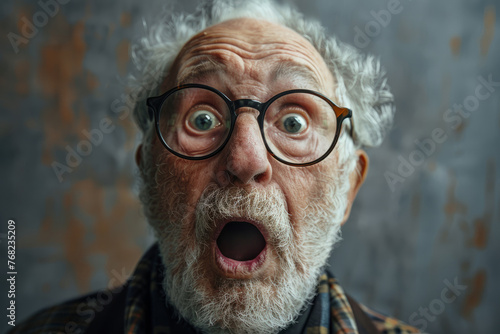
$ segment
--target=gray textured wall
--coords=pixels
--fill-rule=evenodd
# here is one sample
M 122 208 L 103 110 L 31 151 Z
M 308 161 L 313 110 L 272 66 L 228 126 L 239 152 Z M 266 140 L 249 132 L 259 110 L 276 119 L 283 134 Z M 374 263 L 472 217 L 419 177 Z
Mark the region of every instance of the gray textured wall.
M 482 78 L 500 82 L 500 29 L 496 17 L 500 3 L 492 0 L 401 1 L 387 23 L 380 23 L 372 13 L 390 9 L 395 0 L 314 0 L 295 0 L 295 4 L 308 16 L 321 20 L 329 32 L 367 52 L 380 56 L 397 100 L 397 113 L 394 128 L 381 148 L 370 150 L 371 170 L 344 231 L 344 240 L 332 256 L 332 268 L 347 290 L 362 302 L 434 333 L 493 333 L 500 325 L 500 318 L 494 315 L 500 306 L 499 232 L 500 204 L 500 87 L 480 88 Z M 136 262 L 152 240 L 137 201 L 133 153 L 138 137 L 122 95 L 122 81 L 131 65 L 128 55 L 129 43 L 141 32 L 141 18 L 157 11 L 166 1 L 92 1 L 62 0 L 57 13 L 44 22 L 43 7 L 35 1 L 1 1 L 0 8 L 0 173 L 2 177 L 0 197 L 0 260 L 2 309 L 7 306 L 6 265 L 6 235 L 8 218 L 16 221 L 17 269 L 16 294 L 17 320 L 21 320 L 40 308 L 89 291 L 116 284 L 132 271 Z M 51 165 L 55 161 L 64 164 L 68 146 L 74 150 L 85 137 L 84 132 L 100 128 L 108 122 L 101 144 L 91 145 L 91 152 L 58 179 Z M 453 281 L 465 286 L 451 303 L 452 294 L 442 295 L 443 289 Z M 17 50 L 8 39 L 10 32 L 22 38 Z M 26 21 L 34 22 L 40 25 L 34 33 L 25 29 Z M 195 1 L 182 1 L 176 8 L 193 8 Z M 434 142 L 423 152 L 415 142 Z M 2 333 L 7 327 L 4 314 L 0 326 Z M 411 166 L 402 167 L 401 160 L 410 161 Z M 465 104 L 461 113 L 455 108 Z M 359 30 L 369 34 L 359 37 Z

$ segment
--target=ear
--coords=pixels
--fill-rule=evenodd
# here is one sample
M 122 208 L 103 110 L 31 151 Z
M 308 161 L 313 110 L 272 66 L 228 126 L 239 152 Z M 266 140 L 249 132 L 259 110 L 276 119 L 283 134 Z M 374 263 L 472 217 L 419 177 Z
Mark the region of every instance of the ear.
M 135 154 L 135 160 L 138 167 L 141 168 L 142 156 L 142 144 L 140 144 L 137 148 Z
M 350 189 L 348 195 L 348 204 L 343 218 L 342 225 L 346 222 L 350 214 L 351 208 L 354 200 L 358 192 L 366 177 L 368 169 L 369 164 L 369 160 L 367 155 L 364 150 L 359 149 L 355 153 L 357 157 L 357 165 L 354 171 L 350 174 L 349 178 L 350 184 Z

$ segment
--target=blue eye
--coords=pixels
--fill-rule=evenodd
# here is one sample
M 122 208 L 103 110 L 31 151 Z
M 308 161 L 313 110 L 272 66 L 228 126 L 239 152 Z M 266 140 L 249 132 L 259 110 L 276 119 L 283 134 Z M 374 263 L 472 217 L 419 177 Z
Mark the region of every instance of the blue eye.
M 207 131 L 212 129 L 219 125 L 220 125 L 220 123 L 217 118 L 214 114 L 208 111 L 204 110 L 199 110 L 194 113 L 193 113 L 189 119 L 189 123 L 197 130 L 202 131 Z
M 291 113 L 293 114 L 288 114 L 281 118 L 280 123 L 281 121 L 282 127 L 286 132 L 294 134 L 301 132 L 305 130 L 307 126 L 307 122 L 304 117 L 300 116 L 302 115 Z

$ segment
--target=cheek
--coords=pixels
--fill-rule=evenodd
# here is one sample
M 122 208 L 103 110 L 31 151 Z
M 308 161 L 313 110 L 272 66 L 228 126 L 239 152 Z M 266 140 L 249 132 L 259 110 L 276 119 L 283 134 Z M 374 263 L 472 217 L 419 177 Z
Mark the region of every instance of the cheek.
M 187 196 L 189 206 L 194 210 L 199 200 L 201 195 L 208 185 L 212 180 L 212 173 L 206 162 L 198 162 L 182 161 L 178 163 L 177 168 L 181 170 L 179 182 L 183 185 L 185 193 L 189 196 Z
M 333 178 L 337 162 L 337 155 L 333 154 L 320 163 L 309 167 L 290 167 L 280 168 L 279 172 L 275 173 L 275 179 L 284 193 L 287 201 L 288 209 L 290 215 L 295 229 L 300 230 L 301 221 L 307 211 L 310 204 L 315 204 L 326 193 L 325 188 L 333 182 Z M 280 166 L 276 166 L 272 168 L 275 172 Z
M 163 211 L 161 215 L 166 215 L 165 233 L 173 234 L 177 235 L 179 247 L 175 247 L 177 253 L 175 256 L 183 257 L 184 252 L 188 249 L 194 250 L 197 247 L 195 219 L 195 212 L 196 206 L 203 191 L 210 182 L 210 174 L 207 170 L 206 162 L 201 162 L 185 160 L 169 154 L 164 154 L 156 160 L 159 167 L 157 178 L 158 186 L 157 191 L 162 205 Z
M 210 162 L 205 160 L 201 161 L 192 161 L 179 158 L 171 154 L 158 154 L 160 158 L 156 161 L 160 166 L 161 170 L 158 176 L 158 182 L 165 198 L 169 198 L 171 202 L 177 202 L 182 201 L 182 206 L 184 211 L 184 215 L 190 216 L 194 213 L 196 205 L 203 191 L 212 180 L 212 176 Z M 190 222 L 194 220 L 190 217 L 186 220 Z
M 316 184 L 316 179 L 309 169 L 301 167 L 288 167 L 288 166 L 279 170 L 277 168 L 273 169 L 276 182 L 284 193 L 286 199 L 288 212 L 291 216 L 292 223 L 294 226 L 298 223 L 297 219 L 302 216 L 308 204 Z

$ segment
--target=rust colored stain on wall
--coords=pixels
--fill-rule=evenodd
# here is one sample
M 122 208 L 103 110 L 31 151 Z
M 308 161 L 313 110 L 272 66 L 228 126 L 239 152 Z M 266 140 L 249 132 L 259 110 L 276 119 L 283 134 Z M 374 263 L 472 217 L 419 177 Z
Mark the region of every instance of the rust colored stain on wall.
M 129 60 L 129 54 L 130 42 L 127 40 L 123 40 L 118 44 L 116 52 L 117 52 L 117 62 L 118 70 L 121 75 L 125 75 L 127 72 L 127 67 Z
M 69 282 L 76 281 L 77 287 L 82 294 L 90 291 L 90 281 L 96 270 L 90 260 L 92 256 L 97 255 L 106 257 L 105 270 L 109 278 L 113 271 L 131 273 L 143 252 L 138 243 L 147 235 L 147 228 L 143 218 L 140 204 L 133 194 L 130 189 L 131 178 L 123 176 L 118 178 L 116 184 L 105 187 L 90 179 L 76 183 L 64 194 L 62 211 L 56 210 L 55 199 L 47 200 L 47 212 L 39 229 L 34 235 L 22 239 L 22 246 L 40 248 L 61 245 L 62 256 L 41 259 L 41 261 L 50 262 L 62 261 L 68 264 L 71 269 L 70 277 L 66 276 L 54 284 L 63 286 Z
M 451 179 L 447 191 L 447 201 L 443 208 L 446 216 L 446 221 L 442 235 L 441 240 L 444 241 L 447 239 L 448 231 L 451 227 L 454 219 L 455 214 L 459 213 L 463 214 L 467 212 L 467 208 L 466 205 L 456 199 L 455 194 L 457 182 L 455 175 L 452 173 L 449 174 Z
M 460 54 L 461 42 L 461 38 L 457 36 L 450 39 L 450 48 L 454 56 L 458 56 Z
M 16 113 L 25 111 L 19 109 L 21 104 L 25 98 L 29 96 L 30 92 L 33 68 L 27 48 L 30 43 L 21 42 L 12 44 L 8 37 L 10 33 L 16 34 L 22 38 L 22 32 L 18 30 L 22 23 L 21 18 L 30 15 L 32 9 L 23 8 L 9 17 L 5 17 L 0 20 L 0 32 L 3 43 L 0 43 L 0 53 L 1 57 L 0 70 L 0 101 L 2 109 L 2 113 L 6 113 L 6 109 L 10 109 L 9 111 Z M 6 125 L 7 129 L 12 126 Z
M 41 54 L 42 59 L 39 70 L 39 74 L 40 86 L 45 97 L 50 99 L 54 99 L 59 113 L 58 115 L 63 124 L 70 124 L 74 119 L 74 113 L 72 105 L 76 98 L 77 94 L 75 87 L 76 80 L 83 70 L 82 65 L 86 49 L 85 43 L 83 39 L 84 25 L 82 21 L 73 26 L 67 24 L 59 24 L 64 27 L 53 32 L 47 45 L 42 47 Z
M 496 17 L 495 16 L 495 7 L 491 6 L 486 8 L 486 9 L 483 21 L 484 21 L 484 31 L 480 41 L 481 56 L 486 56 L 490 47 L 492 41 L 494 36 L 495 24 Z
M 478 271 L 474 276 L 468 289 L 468 293 L 465 300 L 461 313 L 463 317 L 470 320 L 472 316 L 474 309 L 479 306 L 485 289 L 486 283 L 486 279 L 487 277 L 485 269 Z
M 494 160 L 490 160 L 487 165 L 486 170 L 485 185 L 485 189 L 484 212 L 482 216 L 474 220 L 474 234 L 472 237 L 470 244 L 474 247 L 481 249 L 486 248 L 491 230 L 492 218 L 494 214 L 495 206 L 495 184 L 496 180 Z
M 129 27 L 131 23 L 132 18 L 130 13 L 128 12 L 123 12 L 120 17 L 120 25 L 123 27 Z
M 55 146 L 64 147 L 67 143 L 69 137 L 89 126 L 88 117 L 85 112 L 76 113 L 77 101 L 88 92 L 85 83 L 87 72 L 83 70 L 82 66 L 87 44 L 83 41 L 84 23 L 80 22 L 74 25 L 69 24 L 60 13 L 52 19 L 57 22 L 47 28 L 49 32 L 46 43 L 41 48 L 41 59 L 38 71 L 39 86 L 47 104 L 42 113 L 42 118 L 44 133 L 44 142 L 42 156 L 43 164 L 49 164 L 53 161 L 52 152 Z
M 467 121 L 465 120 L 463 121 L 456 127 L 455 131 L 458 135 L 459 134 L 463 133 L 463 131 L 467 125 Z
M 483 249 L 486 247 L 488 239 L 489 229 L 488 223 L 486 222 L 482 219 L 476 219 L 474 222 L 474 236 L 472 240 L 472 245 L 477 248 L 479 249 Z
M 110 188 L 104 188 L 91 180 L 86 180 L 78 183 L 71 189 L 70 194 L 75 200 L 75 206 L 74 211 L 79 211 L 91 221 L 91 227 L 87 229 L 87 235 L 91 241 L 87 242 L 81 256 L 86 257 L 92 254 L 99 254 L 107 257 L 106 268 L 109 278 L 113 270 L 131 272 L 142 254 L 142 250 L 137 244 L 137 238 L 145 236 L 145 226 L 140 214 L 141 210 L 138 202 L 131 192 L 129 179 L 122 177 Z M 76 273 L 85 271 L 85 265 L 69 257 L 72 253 L 67 253 L 68 261 L 72 263 Z M 85 289 L 91 276 L 84 276 L 87 281 L 81 283 L 80 287 Z M 114 197 L 108 209 L 105 203 L 109 196 Z
M 92 229 L 89 231 L 93 241 L 88 245 L 88 252 L 92 254 L 101 254 L 107 256 L 106 269 L 109 276 L 112 270 L 120 271 L 124 268 L 131 273 L 143 251 L 137 244 L 138 240 L 146 235 L 146 225 L 142 216 L 141 206 L 130 190 L 131 180 L 123 176 L 111 188 L 105 189 L 92 181 L 88 180 L 79 183 L 72 192 L 78 196 L 77 205 L 85 215 L 93 218 Z M 105 204 L 107 198 L 111 198 L 109 208 Z
M 21 35 L 25 28 L 25 24 L 22 19 L 25 18 L 32 18 L 34 10 L 33 6 L 29 6 L 27 5 L 18 9 L 17 14 L 17 22 L 16 20 L 17 29 L 16 33 Z M 25 51 L 29 44 L 30 43 L 19 43 L 18 47 L 20 51 L 21 52 Z
M 95 91 L 99 86 L 100 83 L 99 82 L 98 78 L 93 74 L 89 72 L 87 72 L 86 83 L 88 90 L 91 92 Z

